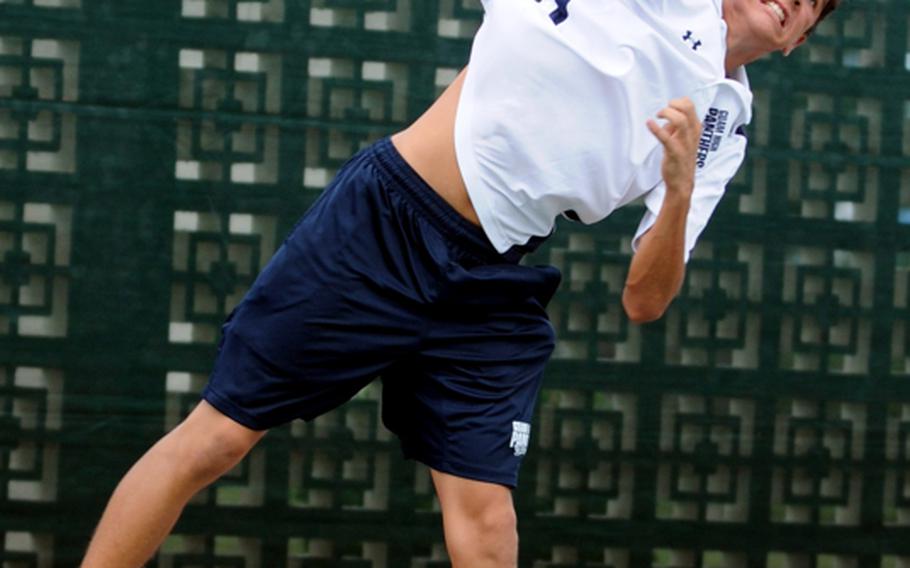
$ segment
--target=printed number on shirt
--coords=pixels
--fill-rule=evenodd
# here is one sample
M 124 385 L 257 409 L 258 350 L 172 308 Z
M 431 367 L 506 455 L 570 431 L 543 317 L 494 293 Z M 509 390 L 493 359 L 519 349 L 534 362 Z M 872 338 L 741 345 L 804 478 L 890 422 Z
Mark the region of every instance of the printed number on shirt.
M 558 25 L 564 22 L 569 17 L 568 6 L 571 0 L 555 0 L 556 8 L 553 12 L 550 13 L 550 17 L 555 24 Z M 534 0 L 539 3 L 543 0 Z

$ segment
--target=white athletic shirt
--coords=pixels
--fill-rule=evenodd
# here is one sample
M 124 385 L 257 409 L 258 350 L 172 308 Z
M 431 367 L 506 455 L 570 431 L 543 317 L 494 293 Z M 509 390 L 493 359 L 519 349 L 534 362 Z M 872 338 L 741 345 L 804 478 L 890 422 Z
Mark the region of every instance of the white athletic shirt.
M 475 39 L 456 117 L 455 138 L 457 161 L 482 227 L 499 252 L 552 232 L 556 217 L 569 211 L 589 225 L 644 194 L 647 209 L 632 244 L 654 223 L 666 192 L 661 176 L 662 147 L 645 124 L 672 99 L 688 95 L 705 121 L 686 233 L 686 259 L 733 175 L 744 159 L 746 141 L 740 127 L 750 121 L 752 98 L 744 68 L 731 79 L 725 76 L 726 25 L 722 18 L 722 0 L 484 0 L 485 19 Z

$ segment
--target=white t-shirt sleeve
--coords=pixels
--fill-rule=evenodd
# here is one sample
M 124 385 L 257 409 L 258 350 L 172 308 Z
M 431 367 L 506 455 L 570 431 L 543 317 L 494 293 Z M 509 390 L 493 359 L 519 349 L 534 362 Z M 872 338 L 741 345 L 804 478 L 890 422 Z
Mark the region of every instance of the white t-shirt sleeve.
M 734 176 L 743 162 L 747 142 L 745 136 L 737 133 L 725 138 L 717 151 L 712 153 L 704 167 L 696 170 L 695 186 L 687 219 L 684 253 L 684 261 L 688 262 L 691 252 L 722 196 L 728 183 Z M 633 239 L 633 250 L 637 250 L 639 239 L 653 226 L 662 207 L 666 190 L 665 183 L 661 183 L 645 195 L 646 210 Z

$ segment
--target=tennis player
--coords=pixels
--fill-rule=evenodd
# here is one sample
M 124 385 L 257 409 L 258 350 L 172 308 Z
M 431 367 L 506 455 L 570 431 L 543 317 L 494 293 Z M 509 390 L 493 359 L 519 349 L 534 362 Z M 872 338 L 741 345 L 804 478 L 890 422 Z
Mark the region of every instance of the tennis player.
M 409 128 L 354 155 L 294 229 L 225 324 L 218 356 L 202 400 L 189 417 L 148 451 L 127 474 L 111 497 L 82 565 L 87 568 L 139 566 L 148 560 L 172 528 L 188 499 L 238 463 L 268 429 L 299 418 L 309 421 L 345 402 L 379 375 L 383 378 L 383 421 L 400 439 L 404 454 L 429 466 L 442 509 L 446 545 L 455 568 L 516 567 L 517 523 L 511 495 L 531 434 L 531 419 L 545 364 L 554 348 L 554 333 L 544 309 L 561 280 L 556 268 L 525 266 L 518 261 L 550 234 L 560 214 L 589 225 L 642 196 L 647 209 L 633 240 L 634 251 L 622 300 L 630 320 L 642 322 L 659 318 L 680 288 L 688 255 L 744 156 L 751 101 L 744 65 L 774 51 L 790 53 L 837 4 L 835 0 L 484 0 L 485 19 L 474 41 L 469 66 L 428 111 Z

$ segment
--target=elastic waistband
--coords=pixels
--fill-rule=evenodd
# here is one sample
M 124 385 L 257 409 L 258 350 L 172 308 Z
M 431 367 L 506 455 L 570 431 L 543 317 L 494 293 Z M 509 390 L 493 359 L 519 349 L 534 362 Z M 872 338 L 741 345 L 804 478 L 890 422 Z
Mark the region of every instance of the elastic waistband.
M 404 197 L 417 208 L 445 235 L 465 251 L 480 259 L 492 264 L 517 264 L 526 251 L 515 247 L 502 255 L 495 249 L 481 228 L 473 224 L 461 215 L 449 204 L 410 167 L 391 142 L 390 138 L 384 138 L 376 143 L 368 150 L 377 168 L 394 181 Z

